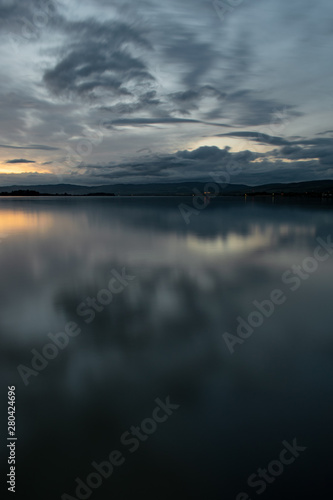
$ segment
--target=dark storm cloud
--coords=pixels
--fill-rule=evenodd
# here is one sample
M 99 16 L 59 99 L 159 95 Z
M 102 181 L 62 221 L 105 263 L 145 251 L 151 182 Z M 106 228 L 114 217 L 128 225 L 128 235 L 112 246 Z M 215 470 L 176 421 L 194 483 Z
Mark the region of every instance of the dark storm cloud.
M 287 139 L 252 131 L 245 131 L 243 132 L 237 132 L 221 134 L 216 135 L 219 137 L 238 137 L 245 138 L 258 143 L 276 146 L 281 146 L 281 148 L 267 153 L 267 155 L 290 160 L 305 160 L 318 159 L 321 164 L 332 165 L 333 167 L 333 138 L 321 138 L 306 139 L 300 138 L 287 140 Z
M 60 58 L 54 67 L 49 69 L 44 73 L 43 82 L 54 95 L 89 97 L 93 99 L 115 98 L 116 104 L 101 107 L 102 110 L 111 112 L 119 120 L 118 125 L 129 115 L 140 112 L 150 115 L 153 124 L 158 119 L 163 121 L 170 118 L 170 122 L 177 123 L 175 114 L 188 115 L 200 107 L 200 101 L 205 98 L 215 99 L 216 103 L 223 100 L 226 95 L 211 85 L 193 86 L 198 79 L 194 76 L 194 72 L 203 75 L 203 64 L 208 70 L 209 53 L 217 53 L 213 45 L 195 43 L 196 33 L 189 35 L 194 45 L 187 48 L 183 46 L 180 54 L 178 46 L 179 42 L 175 32 L 174 49 L 164 48 L 165 57 L 174 63 L 185 58 L 183 62 L 184 78 L 184 90 L 177 92 L 157 92 L 153 65 L 148 65 L 149 55 L 154 53 L 156 46 L 147 35 L 146 31 L 137 25 L 117 22 L 107 22 L 103 23 L 91 20 L 78 22 L 63 22 L 62 30 L 70 36 L 68 47 L 63 50 Z M 198 49 L 204 55 L 203 60 L 198 57 Z M 137 53 L 138 47 L 144 55 L 139 57 Z M 195 123 L 201 121 L 196 118 L 187 123 Z M 181 26 L 177 26 L 176 31 L 183 32 Z
M 212 98 L 216 102 L 224 100 L 224 95 L 209 85 L 198 89 L 168 94 L 161 96 L 154 90 L 149 91 L 137 96 L 131 96 L 136 100 L 127 103 L 125 102 L 110 106 L 102 107 L 102 111 L 107 111 L 120 118 L 112 119 L 112 124 L 120 126 L 125 125 L 141 126 L 152 125 L 162 123 L 200 123 L 231 128 L 233 126 L 223 123 L 214 123 L 199 119 L 193 118 L 183 118 L 184 115 L 187 116 L 191 115 L 193 110 L 199 110 L 203 98 Z M 125 117 L 139 112 L 150 115 L 150 117 L 141 117 L 131 118 Z
M 214 66 L 217 60 L 220 56 L 216 46 L 211 43 L 203 42 L 199 41 L 195 33 L 187 32 L 184 26 L 180 27 L 178 35 L 170 39 L 169 43 L 164 50 L 164 54 L 167 60 L 181 64 L 185 70 L 182 79 L 185 86 L 191 87 L 200 84 L 204 77 Z
M 132 94 L 126 89 L 126 84 L 141 84 L 155 79 L 149 72 L 145 63 L 138 57 L 130 53 L 134 46 L 149 49 L 150 45 L 141 33 L 133 27 L 120 22 L 100 23 L 90 20 L 84 22 L 68 23 L 64 28 L 76 36 L 69 45 L 67 52 L 53 68 L 46 71 L 43 78 L 44 82 L 52 93 L 69 95 L 73 94 L 84 95 L 97 90 L 101 90 L 119 96 Z
M 106 106 L 101 108 L 102 111 L 106 111 L 116 115 L 130 115 L 139 111 L 144 110 L 154 112 L 155 109 L 161 104 L 161 100 L 157 97 L 157 93 L 154 89 L 150 91 L 146 92 L 139 96 L 138 97 L 136 102 L 126 103 L 119 103 L 112 106 Z
M 333 130 L 326 130 L 328 131 L 321 132 L 316 135 L 320 135 L 333 134 Z
M 328 179 L 333 177 L 332 165 L 327 165 L 315 159 L 310 159 L 306 161 L 290 161 L 286 162 L 279 158 L 274 159 L 266 157 L 266 153 L 257 153 L 247 150 L 233 153 L 229 147 L 222 149 L 215 146 L 204 146 L 191 151 L 187 150 L 179 151 L 173 154 L 157 155 L 149 155 L 136 162 L 125 162 L 109 165 L 80 165 L 80 170 L 89 178 L 112 183 L 123 182 L 136 182 L 140 183 L 195 180 L 211 181 L 213 176 L 227 171 L 231 172 L 230 180 L 231 184 L 243 183 L 251 185 L 265 184 L 271 182 L 287 182 L 320 179 Z
M 169 124 L 192 123 L 199 123 L 203 124 L 230 128 L 231 126 L 226 124 L 216 123 L 212 123 L 204 122 L 199 120 L 180 118 L 167 117 L 163 118 L 129 118 L 117 119 L 110 122 L 109 125 L 122 126 L 145 126 L 161 124 Z M 107 126 L 108 122 L 105 121 L 104 125 Z
M 227 94 L 223 94 L 219 91 L 213 87 L 208 85 L 206 85 L 197 89 L 193 88 L 189 90 L 180 92 L 176 92 L 170 95 L 170 99 L 171 98 L 176 102 L 180 103 L 184 103 L 196 101 L 204 97 L 213 97 L 224 98 Z
M 217 137 L 236 137 L 247 138 L 255 142 L 266 144 L 270 144 L 278 146 L 289 145 L 291 142 L 281 137 L 271 136 L 267 134 L 261 133 L 259 132 L 245 131 L 243 132 L 237 132 L 221 134 L 218 134 Z
M 185 91 L 177 92 L 173 93 L 168 96 L 170 102 L 176 106 L 176 111 L 181 114 L 190 114 L 191 111 L 199 109 L 202 99 L 207 98 L 211 98 L 216 100 L 218 108 L 219 101 L 223 102 L 227 95 L 228 94 L 224 93 L 209 85 L 205 85 L 196 89 L 197 88 L 192 88 Z
M 108 44 L 109 51 L 117 50 L 126 45 L 131 44 L 132 47 L 140 47 L 146 49 L 152 50 L 152 46 L 147 37 L 147 30 L 133 23 L 118 21 L 100 21 L 90 18 L 80 21 L 62 19 L 63 29 L 71 38 L 71 47 L 78 46 L 79 42 L 83 42 L 85 46 L 93 43 Z
M 302 140 L 293 142 L 288 146 L 283 147 L 276 155 L 276 156 L 293 160 L 314 159 L 318 158 L 319 162 L 324 165 L 333 166 L 333 139 L 329 138 L 316 138 L 312 140 Z
M 237 153 L 231 153 L 228 147 L 221 149 L 215 146 L 204 146 L 192 151 L 187 150 L 179 151 L 173 154 L 156 155 L 152 155 L 144 157 L 141 162 L 124 162 L 120 164 L 98 166 L 94 165 L 81 165 L 80 169 L 85 171 L 86 174 L 107 179 L 113 179 L 124 180 L 132 178 L 139 179 L 141 176 L 141 181 L 153 182 L 155 179 L 161 181 L 165 180 L 208 179 L 210 173 L 218 172 L 226 168 L 227 165 L 240 166 L 244 166 L 263 156 L 261 153 L 254 153 L 250 151 L 244 151 Z
M 255 91 L 248 88 L 249 75 L 256 64 L 256 58 L 255 45 L 248 30 L 244 28 L 239 31 L 237 39 L 231 44 L 227 42 L 224 31 L 219 32 L 219 42 L 213 39 L 202 41 L 203 31 L 192 29 L 190 24 L 183 25 L 176 23 L 164 30 L 166 39 L 163 46 L 161 59 L 176 66 L 179 77 L 182 82 L 184 90 L 170 95 L 169 99 L 177 106 L 178 113 L 189 114 L 194 111 L 201 110 L 203 114 L 202 118 L 206 120 L 213 120 L 232 115 L 233 125 L 244 126 L 266 125 L 276 121 L 276 114 L 283 109 L 286 116 L 295 117 L 302 115 L 293 106 L 281 100 L 268 97 L 261 92 Z M 210 108 L 200 106 L 202 99 L 208 96 L 215 99 L 215 104 Z M 218 70 L 219 79 L 212 75 Z
M 204 120 L 214 120 L 222 117 L 224 108 L 223 100 L 227 100 L 229 106 L 238 108 L 240 124 L 253 124 L 269 122 L 275 110 L 282 103 L 256 98 L 250 91 L 232 92 L 235 87 L 235 78 L 241 80 L 249 64 L 248 58 L 250 51 L 245 35 L 230 55 L 222 54 L 215 40 L 202 41 L 202 32 L 183 22 L 175 22 L 173 15 L 169 23 L 161 24 L 159 34 L 141 27 L 137 23 L 109 22 L 100 22 L 90 19 L 78 22 L 63 20 L 62 29 L 69 37 L 69 42 L 55 66 L 44 73 L 43 81 L 54 95 L 79 96 L 88 96 L 94 99 L 109 95 L 118 99 L 116 104 L 108 106 L 108 110 L 122 118 L 129 114 L 144 111 L 153 118 L 179 115 L 190 115 L 194 111 L 201 112 Z M 182 83 L 183 90 L 175 92 L 160 92 L 152 99 L 145 99 L 149 94 L 146 89 L 155 85 L 154 64 L 147 63 L 154 52 L 164 64 L 168 64 L 173 67 Z M 225 78 L 221 88 L 221 83 L 217 86 L 208 83 L 211 78 L 210 73 L 215 70 L 221 59 L 226 59 L 231 67 L 236 67 L 232 81 Z M 201 104 L 204 98 L 209 98 L 216 103 L 206 110 Z M 158 2 L 149 2 L 153 13 L 157 7 Z M 137 56 L 137 48 L 141 49 L 144 56 Z M 197 8 L 201 8 L 200 2 L 196 2 Z M 209 15 L 214 19 L 212 8 Z
M 333 138 L 315 138 L 307 139 L 299 137 L 295 138 L 292 137 L 288 140 L 282 137 L 276 136 L 271 136 L 267 134 L 259 132 L 251 131 L 237 131 L 215 135 L 218 137 L 241 137 L 248 138 L 251 140 L 265 144 L 270 144 L 280 146 L 293 146 L 300 145 L 298 146 L 327 147 L 333 147 Z
M 6 161 L 6 164 L 11 164 L 28 163 L 35 163 L 35 161 L 24 159 L 12 159 L 14 160 L 10 160 Z
M 294 110 L 294 106 L 284 104 L 273 99 L 262 98 L 258 92 L 247 90 L 242 90 L 231 94 L 228 97 L 228 101 L 233 107 L 237 114 L 236 123 L 240 126 L 256 126 L 276 123 L 279 114 L 283 109 L 283 119 L 285 120 L 302 115 L 300 113 Z

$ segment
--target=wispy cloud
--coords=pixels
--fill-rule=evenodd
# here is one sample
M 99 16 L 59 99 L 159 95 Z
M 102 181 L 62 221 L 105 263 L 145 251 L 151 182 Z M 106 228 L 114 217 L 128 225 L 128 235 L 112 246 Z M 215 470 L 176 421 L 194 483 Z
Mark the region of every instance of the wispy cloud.
M 24 159 L 11 159 L 13 160 L 8 160 L 7 159 L 6 164 L 13 164 L 30 163 L 35 163 L 35 161 Z

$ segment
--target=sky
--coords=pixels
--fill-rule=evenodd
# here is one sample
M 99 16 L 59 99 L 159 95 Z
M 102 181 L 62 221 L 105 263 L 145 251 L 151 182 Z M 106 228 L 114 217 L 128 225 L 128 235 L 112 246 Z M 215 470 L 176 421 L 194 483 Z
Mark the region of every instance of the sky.
M 209 179 L 227 170 L 232 173 L 231 183 L 255 185 L 273 182 L 290 182 L 333 178 L 333 129 L 332 110 L 333 64 L 333 0 L 192 0 L 65 0 L 0 0 L 0 56 L 1 70 L 0 93 L 0 186 L 67 183 L 89 185 L 132 183 L 180 182 Z

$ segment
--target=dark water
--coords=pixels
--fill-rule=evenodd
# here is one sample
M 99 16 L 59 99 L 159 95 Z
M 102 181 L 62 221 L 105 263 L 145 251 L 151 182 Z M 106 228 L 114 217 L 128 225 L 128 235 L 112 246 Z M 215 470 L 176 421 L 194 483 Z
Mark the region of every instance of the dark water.
M 333 257 L 322 249 L 315 255 L 319 236 L 326 242 L 333 231 L 333 213 L 331 204 L 279 203 L 237 200 L 216 200 L 186 224 L 178 211 L 178 203 L 191 203 L 192 199 L 104 199 L 0 199 L 0 313 L 2 394 L 1 428 L 6 430 L 6 386 L 16 385 L 17 437 L 17 498 L 52 499 L 69 498 L 122 499 L 282 499 L 331 498 L 333 349 L 332 304 Z M 262 322 L 229 350 L 223 333 L 236 334 L 239 316 L 246 320 L 256 309 L 253 302 L 267 300 L 276 288 L 281 302 Z M 17 369 L 20 364 L 32 369 L 32 348 L 41 353 L 50 340 L 48 334 L 61 332 L 73 322 L 80 334 L 67 338 L 68 345 L 47 351 L 51 358 L 43 369 L 25 374 L 25 384 Z M 293 443 L 306 448 L 280 473 L 278 464 L 272 465 L 268 480 L 253 486 L 247 484 L 248 478 L 278 459 L 285 442 Z M 85 481 L 95 470 L 91 463 L 106 461 L 113 449 L 122 453 L 109 478 L 89 477 L 101 486 L 75 493 L 77 477 Z M 156 425 L 151 419 L 158 402 L 165 402 L 168 397 L 174 408 L 170 416 L 160 408 L 158 418 L 169 417 Z M 142 426 L 150 434 L 124 444 L 120 438 L 134 426 Z M 112 280 L 116 293 L 101 292 L 118 273 L 132 277 L 126 281 Z M 88 297 L 110 302 L 102 307 L 99 301 L 93 314 L 84 303 Z M 291 266 L 304 264 L 310 271 L 295 279 Z M 1 447 L 3 479 L 7 473 L 5 445 Z M 260 321 L 258 314 L 250 318 Z

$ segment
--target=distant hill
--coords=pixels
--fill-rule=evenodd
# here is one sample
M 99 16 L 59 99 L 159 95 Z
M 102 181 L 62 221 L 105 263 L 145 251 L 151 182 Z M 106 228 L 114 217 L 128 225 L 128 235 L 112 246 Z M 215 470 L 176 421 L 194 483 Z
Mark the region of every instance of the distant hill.
M 122 184 L 91 186 L 82 186 L 70 184 L 20 186 L 14 185 L 0 188 L 0 195 L 18 195 L 18 192 L 24 196 L 44 194 L 57 195 L 79 195 L 102 196 L 115 194 L 119 196 L 144 195 L 155 195 L 159 196 L 176 195 L 193 195 L 197 190 L 202 194 L 206 189 L 207 183 L 212 184 L 211 179 L 206 182 L 199 181 L 195 182 L 140 184 Z M 272 193 L 290 195 L 318 195 L 324 193 L 329 194 L 333 194 L 333 180 L 322 180 L 320 181 L 314 181 L 291 183 L 280 183 L 268 184 L 257 186 L 250 186 L 242 184 L 228 184 L 219 187 L 219 195 L 226 195 L 230 196 L 235 195 L 254 194 L 261 195 L 266 194 L 271 195 Z
M 274 193 L 277 194 L 281 193 L 288 194 L 306 194 L 333 193 L 333 180 L 321 180 L 319 181 L 311 181 L 292 183 L 280 183 L 268 184 L 257 186 L 247 187 L 247 193 L 266 193 L 270 194 Z M 242 192 L 243 188 L 239 191 Z M 236 188 L 235 192 L 238 190 Z
M 192 195 L 195 187 L 202 192 L 206 183 L 202 182 L 184 182 L 182 183 L 170 183 L 148 184 L 141 185 L 139 184 L 120 184 L 110 185 L 88 186 L 82 186 L 69 184 L 47 185 L 34 185 L 21 187 L 16 185 L 0 188 L 0 191 L 12 192 L 24 189 L 38 192 L 41 194 L 56 194 L 85 195 L 114 193 L 117 195 L 186 195 Z M 249 188 L 247 186 L 239 185 L 233 185 L 233 189 Z

